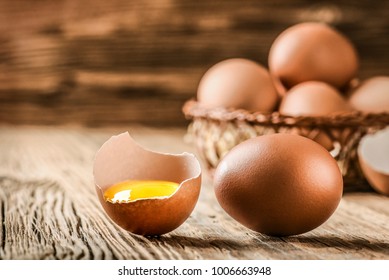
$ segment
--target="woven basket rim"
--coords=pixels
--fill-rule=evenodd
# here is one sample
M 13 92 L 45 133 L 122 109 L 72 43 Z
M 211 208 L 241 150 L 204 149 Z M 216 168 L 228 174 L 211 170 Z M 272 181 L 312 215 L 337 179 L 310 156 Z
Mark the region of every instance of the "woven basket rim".
M 218 108 L 208 108 L 204 106 L 199 102 L 194 99 L 187 100 L 182 109 L 184 114 L 187 119 L 194 119 L 198 118 L 216 121 L 243 121 L 248 123 L 264 125 L 293 126 L 318 127 L 347 128 L 345 127 L 363 127 L 367 128 L 374 127 L 384 127 L 389 125 L 389 112 L 375 113 L 366 113 L 358 111 L 331 114 L 324 116 L 317 117 L 313 116 L 293 116 L 283 115 L 276 111 L 271 113 L 252 112 L 242 109 L 228 109 L 220 107 Z

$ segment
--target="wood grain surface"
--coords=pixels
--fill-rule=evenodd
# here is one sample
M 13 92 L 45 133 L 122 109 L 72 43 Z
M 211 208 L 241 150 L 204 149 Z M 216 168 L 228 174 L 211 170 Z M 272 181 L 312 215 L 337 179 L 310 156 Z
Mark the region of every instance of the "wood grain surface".
M 195 96 L 198 82 L 207 68 L 221 60 L 233 57 L 245 57 L 267 65 L 267 55 L 273 41 L 280 32 L 291 25 L 305 21 L 316 21 L 327 22 L 340 30 L 354 43 L 360 54 L 361 59 L 360 78 L 376 75 L 389 75 L 389 16 L 389 1 L 343 1 L 276 0 L 272 1 L 238 0 L 197 1 L 181 0 L 93 0 L 62 0 L 56 1 L 0 0 L 0 123 L 25 124 L 59 124 L 80 123 L 90 126 L 97 126 L 136 123 L 171 126 L 181 126 L 187 124 L 181 113 L 181 107 L 186 100 Z
M 285 238 L 270 237 L 248 230 L 229 217 L 220 207 L 215 198 L 209 177 L 204 171 L 201 194 L 195 209 L 189 219 L 175 231 L 159 237 L 144 237 L 131 234 L 116 226 L 106 215 L 98 201 L 93 185 L 92 168 L 94 155 L 98 149 L 110 136 L 128 130 L 138 143 L 154 151 L 177 153 L 185 151 L 194 152 L 192 144 L 188 143 L 183 129 L 158 129 L 135 126 L 100 129 L 68 127 L 0 126 L 0 259 L 205 259 L 389 259 L 389 198 L 370 192 L 345 194 L 336 212 L 326 223 L 314 230 L 302 235 Z

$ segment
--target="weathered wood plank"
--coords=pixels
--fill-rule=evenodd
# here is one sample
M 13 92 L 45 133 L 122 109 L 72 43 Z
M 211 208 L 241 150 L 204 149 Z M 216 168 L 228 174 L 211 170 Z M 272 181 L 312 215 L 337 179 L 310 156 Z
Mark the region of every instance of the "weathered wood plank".
M 284 238 L 268 237 L 248 230 L 229 217 L 220 207 L 215 198 L 209 177 L 204 172 L 202 189 L 198 203 L 190 218 L 176 230 L 160 237 L 149 238 L 133 235 L 116 226 L 105 214 L 99 203 L 93 187 L 92 168 L 94 155 L 100 145 L 112 135 L 129 130 L 138 143 L 150 149 L 163 152 L 179 153 L 184 151 L 195 152 L 192 146 L 184 141 L 185 130 L 179 129 L 164 129 L 144 128 L 136 126 L 99 129 L 67 127 L 21 127 L 1 126 L 0 134 L 0 259 L 389 259 L 389 198 L 373 193 L 347 193 L 336 212 L 325 224 L 314 230 L 303 235 Z
M 361 56 L 361 67 L 360 76 L 364 78 L 374 75 L 389 75 L 388 63 L 389 36 L 388 1 L 359 1 L 351 4 L 348 0 L 334 3 L 313 3 L 307 0 L 291 1 L 280 0 L 274 1 L 175 1 L 170 0 L 156 1 L 121 0 L 109 1 L 84 1 L 68 0 L 54 1 L 0 0 L 0 123 L 47 124 L 80 123 L 90 125 L 114 125 L 116 121 L 120 123 L 140 122 L 161 125 L 185 125 L 180 108 L 186 99 L 194 97 L 199 79 L 208 67 L 221 60 L 231 57 L 246 57 L 266 65 L 268 52 L 272 42 L 281 31 L 291 25 L 303 21 L 324 21 L 336 26 L 354 42 Z M 149 112 L 148 107 L 161 107 L 159 112 L 154 116 Z M 164 106 L 155 106 L 163 99 Z

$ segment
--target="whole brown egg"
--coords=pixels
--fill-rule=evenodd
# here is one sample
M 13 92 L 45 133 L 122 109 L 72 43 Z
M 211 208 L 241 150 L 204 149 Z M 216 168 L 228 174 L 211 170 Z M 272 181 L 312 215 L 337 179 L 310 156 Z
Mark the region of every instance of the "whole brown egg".
M 326 83 L 318 81 L 309 81 L 298 84 L 289 90 L 282 100 L 279 108 L 279 112 L 284 115 L 295 116 L 325 116 L 332 113 L 336 113 L 347 112 L 352 110 L 346 99 L 342 96 L 338 90 L 332 86 Z
M 214 178 L 214 188 L 217 199 L 224 210 L 232 217 L 245 226 L 255 231 L 272 236 L 286 236 L 300 234 L 312 230 L 326 221 L 336 209 L 342 197 L 343 181 L 339 167 L 331 155 L 321 146 L 309 139 L 301 136 L 286 134 L 272 134 L 249 139 L 234 147 L 222 160 L 216 170 Z
M 349 104 L 357 110 L 367 113 L 376 113 L 389 112 L 389 76 L 377 76 L 368 79 L 364 81 L 357 87 L 353 90 L 349 99 Z
M 282 32 L 275 40 L 270 49 L 268 61 L 271 74 L 287 89 L 288 89 L 302 82 L 313 80 L 323 81 L 332 85 L 337 88 L 345 88 L 356 75 L 358 70 L 359 61 L 356 49 L 348 39 L 338 31 L 326 24 L 314 22 L 308 22 L 295 25 Z
M 267 69 L 255 62 L 247 59 L 239 58 L 234 58 L 222 61 L 211 67 L 204 75 L 201 79 L 198 87 L 197 96 L 198 101 L 204 106 L 210 108 L 219 107 L 239 109 L 245 109 L 249 111 L 262 112 L 270 112 L 274 110 L 278 100 L 278 96 L 269 73 Z
M 295 86 L 289 90 L 282 100 L 279 108 L 279 112 L 284 115 L 297 117 L 302 116 L 311 116 L 315 117 L 326 116 L 332 114 L 350 112 L 352 109 L 345 98 L 341 95 L 339 91 L 332 86 L 326 83 L 317 81 L 307 81 L 309 82 L 304 82 Z M 319 132 L 310 137 L 330 151 L 334 148 L 333 141 L 325 132 Z M 339 136 L 347 138 L 348 134 L 348 131 L 333 131 L 333 134 Z

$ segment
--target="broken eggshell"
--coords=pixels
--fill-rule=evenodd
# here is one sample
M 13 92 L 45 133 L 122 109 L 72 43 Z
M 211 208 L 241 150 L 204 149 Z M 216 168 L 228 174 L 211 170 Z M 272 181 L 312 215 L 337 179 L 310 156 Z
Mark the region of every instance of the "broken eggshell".
M 159 235 L 170 232 L 178 227 L 189 217 L 195 206 L 199 197 L 201 182 L 201 170 L 199 162 L 193 154 L 185 153 L 175 155 L 153 152 L 138 145 L 127 132 L 112 137 L 102 145 L 95 157 L 93 174 L 96 190 L 101 204 L 108 215 L 114 222 L 124 229 L 135 234 L 150 236 Z M 160 180 L 176 182 L 180 184 L 175 192 L 167 197 L 163 197 L 140 199 L 128 202 L 113 203 L 105 199 L 104 192 L 113 185 L 126 180 Z
M 358 148 L 358 153 L 359 163 L 361 167 L 362 171 L 366 178 L 369 183 L 373 189 L 382 194 L 389 196 L 389 126 L 387 128 L 379 131 L 374 134 L 364 136 L 361 141 Z

